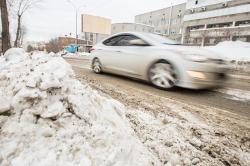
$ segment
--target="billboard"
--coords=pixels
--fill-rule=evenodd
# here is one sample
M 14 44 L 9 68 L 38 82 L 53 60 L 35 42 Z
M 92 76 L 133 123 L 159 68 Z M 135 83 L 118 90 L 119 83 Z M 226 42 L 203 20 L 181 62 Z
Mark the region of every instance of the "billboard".
M 94 33 L 101 34 L 105 34 L 110 35 L 111 33 L 111 20 L 109 19 L 97 16 L 89 15 L 84 14 L 83 16 L 82 14 L 82 32 Z

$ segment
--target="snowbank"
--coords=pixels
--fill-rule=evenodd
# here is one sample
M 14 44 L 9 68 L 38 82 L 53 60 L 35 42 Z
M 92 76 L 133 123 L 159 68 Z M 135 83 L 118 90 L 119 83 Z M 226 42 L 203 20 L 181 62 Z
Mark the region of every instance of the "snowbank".
M 250 61 L 250 43 L 243 42 L 239 41 L 234 42 L 230 41 L 225 41 L 227 42 L 222 42 L 215 46 L 207 47 L 206 48 L 213 51 L 217 53 L 228 60 L 245 61 Z
M 228 88 L 226 89 L 219 89 L 215 91 L 217 91 L 228 95 L 228 99 L 229 98 L 233 100 L 237 100 L 246 102 L 250 101 L 250 91 L 245 90 L 235 89 Z
M 111 165 L 118 166 L 135 166 L 159 165 L 158 161 L 142 144 L 137 138 L 126 120 L 123 105 L 112 99 L 100 95 L 86 84 L 82 84 L 78 81 L 74 79 L 74 73 L 70 65 L 64 61 L 61 57 L 53 57 L 47 54 L 39 53 L 30 56 L 19 49 L 10 49 L 0 60 L 0 141 L 0 166 L 6 166 L 13 165 L 26 166 L 30 165 L 43 166 L 57 165 L 70 166 L 80 165 L 89 166 Z
M 62 56 L 65 57 L 74 57 L 72 58 L 77 57 L 83 57 L 90 56 L 90 53 L 84 52 L 79 52 L 75 54 L 71 53 L 67 53 L 64 55 Z
M 250 43 L 239 41 L 226 41 L 222 42 L 221 41 L 218 45 L 217 43 L 217 47 L 229 47 L 244 48 L 250 48 Z

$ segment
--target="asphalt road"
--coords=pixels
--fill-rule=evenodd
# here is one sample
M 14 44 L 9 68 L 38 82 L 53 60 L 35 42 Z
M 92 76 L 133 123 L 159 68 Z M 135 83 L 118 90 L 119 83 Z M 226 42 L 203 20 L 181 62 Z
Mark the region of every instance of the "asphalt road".
M 157 96 L 175 100 L 181 102 L 198 107 L 203 106 L 211 107 L 220 110 L 228 112 L 249 118 L 250 118 L 250 101 L 242 101 L 230 99 L 230 95 L 229 95 L 215 91 L 205 90 L 190 90 L 181 88 L 177 88 L 173 90 L 169 91 L 165 91 L 157 89 L 153 87 L 149 84 L 142 81 L 135 80 L 128 78 L 110 74 L 106 74 L 98 75 L 94 74 L 89 68 L 89 61 L 85 59 L 77 59 L 67 58 L 66 60 L 72 65 L 75 72 L 78 78 L 83 78 L 87 80 L 94 88 L 96 83 L 104 87 L 101 88 L 99 87 L 100 90 L 105 89 L 105 86 L 114 87 L 114 89 L 121 91 L 124 89 L 130 90 L 128 95 L 128 91 L 124 92 L 126 96 L 132 95 L 135 93 L 142 92 L 150 94 L 153 96 Z M 249 91 L 250 89 L 250 80 L 244 80 L 237 78 L 231 79 L 226 83 L 226 88 L 231 88 L 244 90 Z M 106 91 L 104 92 L 113 97 L 114 97 L 111 91 Z

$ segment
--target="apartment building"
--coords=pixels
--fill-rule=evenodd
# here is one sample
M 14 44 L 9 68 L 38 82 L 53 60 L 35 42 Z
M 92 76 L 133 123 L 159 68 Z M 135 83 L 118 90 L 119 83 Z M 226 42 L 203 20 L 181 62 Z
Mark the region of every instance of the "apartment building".
M 214 45 L 223 41 L 234 40 L 232 41 L 239 40 L 247 42 L 250 42 L 250 0 L 188 0 L 187 2 L 185 15 L 184 18 L 183 31 L 183 35 L 182 42 L 187 44 L 194 45 Z
M 111 34 L 114 34 L 122 32 L 146 32 L 153 33 L 154 31 L 154 27 L 149 25 L 138 23 L 116 23 L 112 24 L 111 30 Z
M 135 23 L 140 24 L 148 25 L 154 27 L 154 32 L 168 37 L 178 41 L 181 41 L 183 20 L 186 9 L 186 3 L 182 3 L 184 4 L 180 4 L 162 9 L 150 12 L 149 12 L 135 16 Z

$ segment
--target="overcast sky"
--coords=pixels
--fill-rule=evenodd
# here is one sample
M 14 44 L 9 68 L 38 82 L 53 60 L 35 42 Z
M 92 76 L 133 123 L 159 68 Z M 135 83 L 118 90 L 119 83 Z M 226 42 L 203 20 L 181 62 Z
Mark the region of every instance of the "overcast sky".
M 33 41 L 38 41 L 49 40 L 50 38 L 62 35 L 75 34 L 75 12 L 71 4 L 66 0 L 40 0 L 44 2 L 39 5 L 40 6 L 34 8 L 27 13 L 26 13 L 24 22 L 28 30 L 26 40 Z M 80 13 L 89 14 L 110 18 L 113 23 L 122 22 L 134 22 L 134 16 L 142 13 L 163 8 L 171 5 L 172 4 L 177 4 L 187 1 L 185 0 L 71 0 L 74 4 L 80 7 Z M 80 23 L 80 16 L 79 18 L 79 25 Z M 79 27 L 79 33 L 80 31 L 80 24 Z

